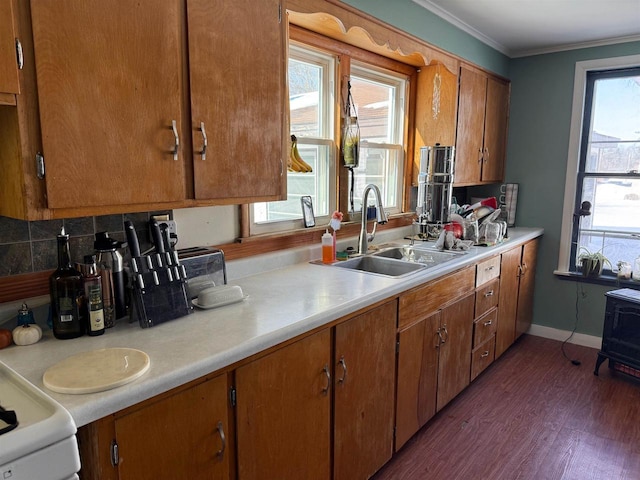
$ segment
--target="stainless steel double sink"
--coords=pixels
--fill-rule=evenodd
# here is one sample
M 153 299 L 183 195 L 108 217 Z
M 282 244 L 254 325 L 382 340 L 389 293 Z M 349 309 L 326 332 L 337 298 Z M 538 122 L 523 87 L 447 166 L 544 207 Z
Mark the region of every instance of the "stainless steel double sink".
M 439 251 L 432 246 L 422 245 L 387 245 L 381 246 L 374 252 L 333 263 L 332 266 L 396 278 L 406 276 L 456 260 L 467 253 L 460 251 Z

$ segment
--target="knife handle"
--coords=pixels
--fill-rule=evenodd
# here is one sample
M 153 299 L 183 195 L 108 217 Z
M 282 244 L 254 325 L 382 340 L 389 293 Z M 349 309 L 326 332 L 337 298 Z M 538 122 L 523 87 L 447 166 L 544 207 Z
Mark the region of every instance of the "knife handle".
M 152 218 L 149 222 L 153 242 L 155 247 L 158 254 L 164 254 L 165 250 L 165 247 L 163 238 L 158 221 Z
M 125 232 L 129 247 L 130 251 L 132 257 L 140 257 L 141 255 L 139 243 L 137 234 L 133 225 L 131 221 L 127 220 L 124 223 Z

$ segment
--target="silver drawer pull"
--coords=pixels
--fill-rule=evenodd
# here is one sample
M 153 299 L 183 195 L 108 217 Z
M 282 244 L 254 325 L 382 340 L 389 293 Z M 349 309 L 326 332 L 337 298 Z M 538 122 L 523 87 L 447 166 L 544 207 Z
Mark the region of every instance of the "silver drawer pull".
M 200 154 L 203 161 L 206 160 L 206 152 L 208 145 L 208 141 L 206 133 L 204 121 L 200 123 L 200 127 L 199 129 L 202 135 L 203 139 L 203 145 L 202 150 L 198 153 Z
M 322 370 L 326 377 L 327 381 L 326 386 L 322 389 L 322 393 L 323 395 L 327 395 L 331 384 L 331 376 L 328 365 L 326 364 L 325 364 Z
M 481 354 L 481 358 L 485 358 L 489 356 L 489 351 L 486 351 Z
M 488 326 L 492 325 L 492 320 L 490 320 L 483 323 L 484 326 Z
M 341 383 L 345 382 L 347 375 L 347 368 L 346 363 L 343 356 L 342 355 L 338 363 L 342 368 L 343 369 L 343 373 L 342 377 L 338 379 L 338 383 L 342 384 Z
M 223 425 L 221 421 L 219 421 L 216 428 L 221 441 L 221 446 L 220 450 L 216 451 L 216 455 L 219 459 L 223 459 L 224 453 L 226 449 L 226 437 L 224 432 Z
M 484 294 L 485 297 L 489 297 L 494 295 L 494 291 L 492 290 L 489 291 Z
M 176 120 L 172 120 L 172 124 L 171 128 L 173 132 L 174 136 L 174 149 L 170 152 L 173 156 L 173 160 L 178 160 L 178 155 L 180 143 L 179 140 L 179 136 L 177 128 L 177 124 Z
M 485 267 L 485 271 L 490 271 L 494 269 L 494 268 L 493 264 L 492 266 L 490 266 L 486 268 Z

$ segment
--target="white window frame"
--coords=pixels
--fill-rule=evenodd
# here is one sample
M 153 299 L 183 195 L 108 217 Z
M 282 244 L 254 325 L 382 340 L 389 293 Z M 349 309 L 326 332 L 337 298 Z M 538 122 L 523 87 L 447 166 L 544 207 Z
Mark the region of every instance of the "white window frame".
M 337 180 L 335 175 L 337 150 L 335 140 L 334 115 L 336 78 L 337 72 L 337 60 L 335 56 L 307 45 L 301 44 L 290 40 L 289 47 L 289 57 L 302 61 L 320 66 L 328 72 L 323 78 L 322 85 L 323 96 L 321 109 L 324 113 L 320 126 L 320 137 L 311 137 L 297 136 L 298 146 L 309 145 L 317 145 L 327 148 L 329 152 L 328 163 L 322 167 L 328 176 L 328 215 L 318 216 L 314 208 L 316 225 L 328 224 L 332 213 L 336 210 L 336 188 Z M 278 220 L 256 223 L 254 215 L 254 204 L 251 204 L 249 210 L 250 214 L 250 235 L 255 235 L 295 230 L 304 228 L 301 209 L 299 218 L 291 220 Z
M 579 167 L 579 160 L 584 114 L 587 72 L 630 67 L 637 67 L 640 63 L 640 55 L 627 56 L 576 62 L 574 80 L 573 102 L 567 163 L 560 244 L 558 263 L 558 267 L 555 273 L 564 274 L 570 273 L 572 232 L 573 228 L 573 218 L 577 188 L 577 182 Z
M 360 146 L 360 156 L 366 148 L 387 150 L 397 152 L 397 160 L 396 183 L 394 187 L 396 192 L 395 206 L 387 206 L 383 200 L 385 212 L 392 214 L 402 213 L 404 194 L 405 141 L 407 133 L 406 114 L 408 110 L 409 88 L 409 80 L 407 75 L 378 67 L 352 59 L 350 71 L 350 76 L 388 85 L 393 88 L 396 96 L 394 103 L 395 110 L 392 116 L 390 128 L 391 137 L 395 139 L 398 143 L 381 143 L 362 140 Z M 381 185 L 381 191 L 384 199 L 387 195 L 385 185 Z M 360 196 L 363 192 L 354 192 L 354 197 L 361 200 Z M 358 110 L 362 110 L 365 106 L 357 105 Z M 359 171 L 355 169 L 357 179 Z M 357 207 L 355 211 L 361 211 Z

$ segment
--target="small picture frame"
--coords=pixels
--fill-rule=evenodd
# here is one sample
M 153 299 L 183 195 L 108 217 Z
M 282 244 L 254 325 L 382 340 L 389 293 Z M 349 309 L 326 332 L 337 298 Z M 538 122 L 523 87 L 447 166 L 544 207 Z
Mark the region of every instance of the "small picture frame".
M 301 196 L 301 203 L 302 211 L 304 226 L 307 228 L 315 226 L 315 219 L 313 210 L 313 206 L 311 196 Z

